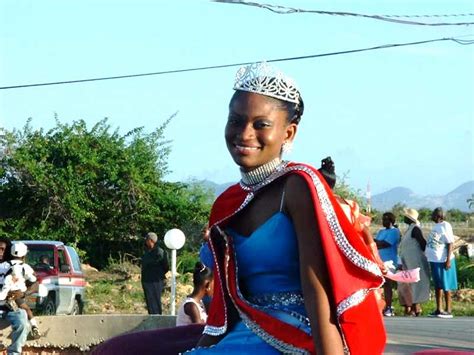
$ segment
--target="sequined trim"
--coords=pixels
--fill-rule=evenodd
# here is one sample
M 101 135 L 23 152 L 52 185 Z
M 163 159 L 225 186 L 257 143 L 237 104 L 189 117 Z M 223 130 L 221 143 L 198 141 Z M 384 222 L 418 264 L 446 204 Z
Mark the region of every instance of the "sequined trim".
M 254 192 L 258 190 L 262 187 L 265 186 L 276 179 L 277 178 L 283 175 L 287 172 L 286 168 L 289 162 L 287 161 L 281 161 L 280 165 L 277 166 L 271 174 L 270 174 L 260 182 L 252 185 L 246 184 L 242 182 L 241 180 L 240 185 L 244 191 L 249 191 Z
M 339 317 L 348 309 L 352 307 L 361 303 L 365 298 L 370 291 L 369 289 L 362 289 L 357 291 L 353 294 L 338 304 L 337 309 L 336 308 L 337 316 Z
M 250 186 L 240 183 L 243 190 L 249 192 L 240 207 L 233 213 L 218 221 L 214 225 L 218 224 L 234 215 L 240 211 L 253 199 L 255 192 L 272 182 L 276 179 L 292 171 L 302 171 L 308 174 L 311 178 L 316 189 L 320 203 L 327 220 L 334 239 L 339 248 L 344 254 L 354 265 L 375 275 L 382 277 L 380 269 L 375 263 L 364 257 L 356 251 L 348 241 L 340 225 L 326 191 L 318 176 L 309 168 L 302 165 L 298 165 L 287 167 L 288 162 L 284 161 L 281 170 L 276 171 L 263 181 L 258 184 Z M 337 315 L 338 319 L 348 309 L 361 303 L 370 291 L 379 287 L 383 284 L 383 278 L 379 286 L 369 290 L 365 289 L 359 290 L 339 303 L 337 306 Z M 281 343 L 281 342 L 265 332 L 255 324 L 248 319 L 236 306 L 245 324 L 257 334 L 273 346 L 279 348 L 272 342 Z M 344 345 L 344 353 L 350 354 L 344 334 L 342 334 Z M 289 352 L 295 354 L 306 353 L 304 350 L 296 349 L 296 352 Z M 232 301 L 235 306 L 235 302 L 231 297 Z M 260 332 L 265 333 L 260 336 Z
M 259 327 L 257 323 L 250 320 L 244 313 L 239 310 L 240 317 L 244 323 L 249 329 L 263 340 L 273 347 L 277 350 L 284 354 L 299 354 L 306 355 L 310 353 L 304 349 L 298 348 L 284 342 L 269 334 Z
M 225 333 L 227 329 L 227 319 L 225 320 L 225 325 L 221 327 L 219 327 L 207 325 L 204 327 L 203 334 L 206 334 L 212 336 L 217 336 L 221 335 Z M 227 315 L 225 317 L 227 318 Z
M 224 325 L 219 327 L 217 326 L 213 326 L 206 324 L 204 328 L 203 333 L 211 336 L 218 336 L 224 334 L 227 330 L 227 323 L 228 325 L 227 316 L 227 310 L 224 292 L 222 284 L 220 288 L 220 289 L 222 296 L 224 311 Z M 214 262 L 215 270 L 218 274 L 218 278 L 221 279 L 221 271 L 217 262 Z M 214 249 L 213 242 L 209 243 L 211 251 L 213 255 L 214 260 L 217 261 L 217 257 Z
M 361 268 L 377 276 L 382 277 L 382 274 L 377 264 L 364 257 L 356 251 L 347 239 L 343 232 L 331 203 L 329 199 L 326 191 L 318 176 L 309 168 L 302 165 L 298 165 L 287 167 L 288 162 L 284 162 L 286 167 L 281 170 L 276 171 L 261 183 L 254 186 L 241 186 L 247 191 L 252 191 L 253 194 L 261 188 L 272 182 L 276 179 L 292 171 L 302 171 L 308 174 L 311 178 L 316 189 L 320 203 L 327 220 L 334 239 L 341 250 L 352 263 Z M 239 210 L 243 208 L 246 206 L 241 206 Z
M 304 301 L 303 296 L 300 292 L 279 292 L 277 293 L 268 293 L 256 295 L 248 296 L 246 298 L 249 302 L 255 305 L 261 306 L 284 307 L 292 306 L 297 305 L 304 305 Z
M 284 354 L 299 354 L 306 355 L 310 353 L 305 350 L 296 347 L 282 341 L 271 335 L 265 331 L 255 322 L 249 319 L 245 313 L 240 309 L 233 298 L 234 297 L 230 297 L 244 324 L 255 334 L 274 348 Z M 235 269 L 235 280 L 234 280 L 237 290 L 238 297 L 243 301 L 249 305 L 254 306 L 242 296 L 239 286 L 238 279 L 238 266 L 236 262 Z M 228 263 L 230 257 L 229 252 L 226 255 L 226 269 L 227 271 L 229 266 Z M 228 271 L 226 274 L 226 282 L 229 290 L 229 282 Z M 238 260 L 236 258 L 235 251 L 234 250 L 234 260 Z M 226 242 L 229 242 L 226 237 Z
M 241 184 L 249 186 L 255 185 L 262 182 L 277 170 L 281 169 L 283 166 L 281 159 L 278 157 L 273 160 L 269 162 L 250 171 L 241 171 Z

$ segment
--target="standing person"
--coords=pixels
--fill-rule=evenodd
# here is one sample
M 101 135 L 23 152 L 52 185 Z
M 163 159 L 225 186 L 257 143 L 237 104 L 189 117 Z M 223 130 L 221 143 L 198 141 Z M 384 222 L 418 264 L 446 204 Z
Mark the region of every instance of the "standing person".
M 148 312 L 148 314 L 162 314 L 162 309 L 161 298 L 164 286 L 165 275 L 169 270 L 169 265 L 166 251 L 158 245 L 158 238 L 156 234 L 152 232 L 148 232 L 145 237 L 145 244 L 146 250 L 141 261 L 141 280 Z
M 444 221 L 444 212 L 442 208 L 438 207 L 432 211 L 432 220 L 436 223 L 428 236 L 425 254 L 430 264 L 432 276 L 435 288 L 436 310 L 429 315 L 443 318 L 453 318 L 452 311 L 451 291 L 457 289 L 457 284 L 456 263 L 453 251 L 454 235 L 450 223 Z M 444 293 L 445 303 L 445 311 L 443 311 L 442 304 L 442 293 Z
M 384 263 L 387 262 L 392 261 L 395 268 L 397 264 L 397 251 L 400 240 L 400 231 L 394 227 L 395 221 L 395 215 L 390 212 L 385 212 L 382 217 L 382 223 L 385 228 L 378 231 L 375 240 L 379 253 L 380 257 Z M 394 282 L 386 277 L 383 287 L 386 307 L 382 315 L 389 317 L 395 315 L 392 305 L 392 300 L 393 292 L 392 287 L 394 286 Z
M 0 311 L 3 317 L 10 322 L 12 329 L 11 337 L 12 341 L 10 345 L 7 349 L 7 355 L 18 355 L 22 353 L 22 349 L 26 342 L 30 327 L 27 315 L 24 309 L 18 308 L 17 310 L 13 311 L 7 308 L 4 301 L 0 301 Z M 9 238 L 4 237 L 0 237 L 0 284 L 3 286 L 5 275 L 11 267 L 10 261 L 11 259 L 11 242 Z
M 399 290 L 406 289 L 408 293 L 407 297 L 402 297 L 402 292 L 399 291 L 399 299 L 405 298 L 410 301 L 402 303 L 405 307 L 405 315 L 420 316 L 422 312 L 421 304 L 429 300 L 430 292 L 430 274 L 428 262 L 424 253 L 426 246 L 426 241 L 423 236 L 422 231 L 419 225 L 418 217 L 418 213 L 415 209 L 407 208 L 403 212 L 404 220 L 408 227 L 401 240 L 400 245 L 400 253 L 399 253 L 402 269 L 405 270 L 420 268 L 420 281 L 413 283 L 406 283 L 403 288 L 399 287 Z
M 186 298 L 178 309 L 177 316 L 176 325 L 180 326 L 192 324 L 202 324 L 206 322 L 207 318 L 207 311 L 204 302 L 204 296 L 211 296 L 213 291 L 213 273 L 211 269 L 207 267 L 201 262 L 197 262 L 193 274 L 193 283 L 194 287 L 192 293 L 188 296 Z
M 202 232 L 203 242 L 200 248 L 199 255 L 200 260 L 204 265 L 212 270 L 213 266 L 213 258 L 209 245 L 209 239 L 210 231 L 208 226 L 207 224 L 203 227 Z

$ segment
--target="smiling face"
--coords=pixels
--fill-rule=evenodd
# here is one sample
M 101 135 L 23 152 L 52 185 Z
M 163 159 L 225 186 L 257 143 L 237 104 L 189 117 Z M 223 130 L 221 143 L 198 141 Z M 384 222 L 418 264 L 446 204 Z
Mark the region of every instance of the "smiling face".
M 297 125 L 294 123 L 289 124 L 287 119 L 288 113 L 285 109 L 277 100 L 258 94 L 247 92 L 237 91 L 230 103 L 228 120 L 225 130 L 225 137 L 228 149 L 235 162 L 245 171 L 249 171 L 269 162 L 280 156 L 283 143 L 292 141 L 296 132 Z

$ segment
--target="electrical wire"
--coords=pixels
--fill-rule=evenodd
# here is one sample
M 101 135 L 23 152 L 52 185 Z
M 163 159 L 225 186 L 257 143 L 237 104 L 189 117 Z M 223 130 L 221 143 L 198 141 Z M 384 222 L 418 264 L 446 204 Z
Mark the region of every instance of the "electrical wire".
M 367 18 L 401 24 L 410 25 L 433 26 L 452 26 L 473 25 L 474 22 L 439 22 L 435 23 L 406 20 L 402 20 L 399 18 L 435 18 L 458 17 L 463 17 L 474 16 L 474 13 L 456 14 L 426 15 L 371 15 L 348 12 L 327 11 L 317 10 L 309 10 L 301 9 L 269 4 L 263 4 L 238 0 L 212 0 L 213 2 L 231 4 L 252 6 L 266 9 L 275 13 L 280 14 L 309 13 L 323 15 L 342 16 L 346 16 Z
M 133 78 L 139 77 L 160 75 L 199 71 L 225 68 L 252 64 L 259 61 L 252 61 L 250 62 L 246 62 L 208 66 L 162 71 L 147 73 L 122 75 L 116 76 L 93 78 L 63 81 L 40 83 L 18 85 L 6 86 L 0 87 L 0 90 L 15 89 L 33 87 L 70 84 L 99 81 Z M 390 48 L 423 44 L 444 41 L 452 41 L 461 45 L 469 45 L 474 44 L 474 40 L 462 40 L 458 38 L 442 38 L 404 43 L 388 44 L 365 48 L 348 50 L 326 53 L 292 57 L 264 60 L 267 62 L 278 62 L 298 60 L 308 59 L 331 56 L 348 54 Z

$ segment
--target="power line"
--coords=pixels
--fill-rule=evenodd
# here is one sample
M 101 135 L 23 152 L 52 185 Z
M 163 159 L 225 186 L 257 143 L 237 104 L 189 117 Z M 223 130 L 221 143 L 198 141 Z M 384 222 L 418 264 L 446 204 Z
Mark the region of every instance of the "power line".
M 6 86 L 0 87 L 0 90 L 15 89 L 32 87 L 58 85 L 82 83 L 87 82 L 121 79 L 170 74 L 217 69 L 247 65 L 258 61 L 252 61 L 250 62 L 246 62 L 209 66 L 171 70 L 147 73 L 122 75 L 116 76 L 93 78 L 63 81 L 40 83 Z M 428 40 L 404 43 L 388 44 L 365 48 L 318 54 L 309 55 L 265 60 L 268 62 L 278 62 L 298 60 L 308 59 L 331 56 L 348 54 L 397 47 L 416 45 L 444 41 L 452 41 L 461 45 L 467 45 L 474 44 L 474 40 L 462 40 L 458 38 L 440 38 Z
M 214 2 L 230 4 L 253 6 L 266 9 L 275 13 L 282 14 L 305 13 L 310 13 L 322 15 L 342 16 L 346 16 L 368 18 L 377 20 L 409 25 L 434 26 L 450 26 L 473 25 L 474 22 L 441 22 L 435 23 L 406 20 L 400 20 L 400 18 L 436 18 L 459 17 L 463 17 L 474 16 L 474 13 L 458 14 L 425 15 L 372 15 L 347 12 L 328 11 L 316 10 L 309 10 L 301 9 L 269 4 L 263 4 L 238 0 L 213 0 Z

